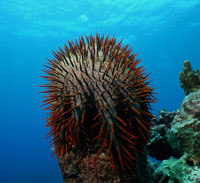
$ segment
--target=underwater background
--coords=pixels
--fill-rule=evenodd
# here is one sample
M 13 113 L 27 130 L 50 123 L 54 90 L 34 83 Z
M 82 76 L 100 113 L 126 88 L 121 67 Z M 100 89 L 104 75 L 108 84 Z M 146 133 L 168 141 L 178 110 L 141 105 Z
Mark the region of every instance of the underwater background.
M 181 0 L 177 1 L 169 0 L 101 0 L 97 1 L 91 0 L 67 0 L 48 1 L 42 0 L 1 0 L 0 5 L 0 79 L 1 83 L 0 88 L 1 103 L 0 110 L 0 183 L 50 183 L 63 182 L 56 159 L 56 157 L 50 158 L 52 152 L 48 147 L 48 140 L 45 140 L 48 129 L 44 127 L 45 123 L 45 119 L 47 111 L 43 111 L 40 106 L 43 99 L 42 95 L 37 93 L 42 89 L 37 85 L 44 84 L 43 79 L 38 76 L 43 74 L 42 70 L 47 58 L 53 58 L 52 50 L 56 50 L 59 45 L 62 49 L 67 40 L 73 41 L 83 34 L 96 33 L 110 34 L 111 38 L 114 34 L 117 38 L 117 42 L 124 38 L 123 44 L 128 44 L 134 48 L 133 52 L 138 52 L 138 58 L 143 58 L 141 63 L 145 68 L 147 73 L 151 72 L 152 85 L 155 89 L 159 102 L 153 105 L 153 113 L 156 114 L 158 110 L 164 108 L 170 111 L 178 109 L 185 95 L 183 90 L 180 86 L 178 77 L 183 65 L 184 60 L 190 60 L 194 70 L 196 70 L 200 64 L 200 0 Z

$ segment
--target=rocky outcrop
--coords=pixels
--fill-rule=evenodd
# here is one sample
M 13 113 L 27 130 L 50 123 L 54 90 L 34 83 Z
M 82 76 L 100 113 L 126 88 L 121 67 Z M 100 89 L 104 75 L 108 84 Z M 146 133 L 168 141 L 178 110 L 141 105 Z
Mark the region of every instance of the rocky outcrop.
M 121 170 L 117 165 L 111 163 L 106 151 L 101 152 L 100 154 L 96 153 L 96 150 L 100 144 L 96 144 L 92 145 L 86 142 L 84 150 L 73 146 L 74 149 L 66 156 L 61 157 L 63 158 L 58 159 L 58 163 L 63 177 L 64 183 L 130 183 L 134 182 L 141 183 L 152 183 L 152 173 L 155 165 L 148 163 L 146 156 L 146 152 L 145 147 L 142 151 L 142 155 L 136 154 L 137 159 L 137 163 L 134 164 L 134 169 L 130 171 L 127 170 L 123 172 Z
M 195 164 L 199 164 L 200 162 L 200 90 L 187 95 L 184 99 L 184 100 L 173 121 L 171 124 L 171 128 L 167 131 L 167 138 L 168 142 L 173 150 L 182 153 L 182 154 L 187 153 L 188 155 L 188 160 L 192 162 L 191 163 Z
M 200 66 L 199 69 L 196 71 L 192 70 L 192 68 L 190 63 L 187 59 L 185 62 L 184 60 L 183 72 L 180 72 L 179 75 L 180 82 L 181 86 L 184 90 L 185 94 L 187 95 L 192 92 L 194 92 L 200 89 Z
M 150 156 L 151 156 L 157 159 L 158 160 L 162 160 L 170 158 L 170 156 L 179 157 L 182 155 L 178 152 L 173 150 L 169 144 L 167 139 L 166 132 L 171 128 L 171 124 L 176 114 L 176 112 L 175 111 L 171 112 L 169 112 L 163 109 L 159 113 L 158 118 L 153 118 L 152 121 L 153 121 L 152 123 L 156 125 L 151 129 L 151 134 L 149 143 L 147 144 L 147 148 Z
M 185 155 L 178 159 L 171 158 L 167 160 L 164 160 L 160 166 L 154 171 L 153 176 L 153 182 L 156 183 L 200 183 L 200 168 L 197 166 L 192 166 L 188 164 L 185 160 L 186 156 Z
M 147 147 L 149 152 L 149 155 L 152 156 L 158 160 L 162 160 L 160 166 L 154 169 L 152 175 L 153 177 L 152 182 L 157 183 L 200 183 L 200 69 L 196 71 L 192 71 L 191 65 L 189 61 L 185 61 L 184 64 L 183 71 L 179 76 L 182 89 L 183 88 L 186 95 L 180 107 L 180 109 L 175 112 L 167 112 L 166 110 L 162 110 L 159 114 L 157 119 L 153 119 L 153 123 L 156 125 L 152 129 L 151 137 Z

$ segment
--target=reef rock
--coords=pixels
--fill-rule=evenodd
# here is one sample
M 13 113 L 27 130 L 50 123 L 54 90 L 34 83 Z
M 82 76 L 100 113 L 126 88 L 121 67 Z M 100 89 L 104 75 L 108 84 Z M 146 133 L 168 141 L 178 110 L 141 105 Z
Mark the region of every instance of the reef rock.
M 186 95 L 192 92 L 196 91 L 200 89 L 200 66 L 199 69 L 196 71 L 192 70 L 192 68 L 190 63 L 187 59 L 185 62 L 184 60 L 183 72 L 180 72 L 179 75 L 180 83 L 182 88 L 183 88 Z
M 169 111 L 163 109 L 163 110 L 160 111 L 158 115 L 158 118 L 154 118 L 152 119 L 152 123 L 156 125 L 151 129 L 150 141 L 147 145 L 147 147 L 149 155 L 157 159 L 158 160 L 168 159 L 171 156 L 173 156 L 177 158 L 181 156 L 182 155 L 178 152 L 174 152 L 172 148 L 170 146 L 167 140 L 166 133 L 170 128 L 171 126 L 171 124 L 176 114 L 176 112 L 175 111 L 171 112 L 167 112 Z
M 162 109 L 157 119 L 152 119 L 155 125 L 152 129 L 150 140 L 147 147 L 148 149 L 149 155 L 154 157 L 159 160 L 163 160 L 160 166 L 154 169 L 154 171 L 152 174 L 152 182 L 157 183 L 200 183 L 200 68 L 196 71 L 192 71 L 191 65 L 189 61 L 184 62 L 183 72 L 181 72 L 179 76 L 182 88 L 183 88 L 186 95 L 180 107 L 180 109 L 175 112 L 168 112 Z M 171 156 L 170 160 L 168 158 Z
M 165 110 L 161 110 L 157 119 L 152 119 L 155 125 L 152 129 L 150 141 L 147 146 L 149 155 L 154 157 L 159 160 L 162 160 L 160 167 L 153 167 L 152 180 L 153 183 L 200 183 L 200 90 L 186 95 L 181 105 L 180 109 L 175 112 L 168 112 Z M 171 156 L 169 160 L 168 158 Z
M 188 164 L 185 160 L 185 155 L 178 159 L 171 158 L 168 160 L 164 160 L 160 166 L 154 171 L 153 176 L 153 182 L 158 183 L 200 183 L 200 168 L 197 166 L 192 166 Z
M 70 152 L 68 156 L 65 156 L 57 160 L 58 161 L 63 178 L 65 183 L 130 183 L 134 182 L 141 183 L 152 183 L 152 173 L 156 165 L 143 158 L 147 156 L 136 156 L 139 163 L 135 164 L 135 169 L 131 172 L 127 171 L 122 173 L 119 168 L 114 168 L 109 159 L 106 152 L 102 152 L 98 155 L 95 150 L 99 144 L 92 146 L 88 143 L 85 143 L 86 147 L 84 151 L 74 146 L 73 145 L 74 150 Z M 145 154 L 145 148 L 143 152 Z
M 200 164 L 200 90 L 198 90 L 198 91 L 191 93 L 184 98 L 183 102 L 174 119 L 172 123 L 171 122 L 171 127 L 167 132 L 167 138 L 168 142 L 173 150 L 182 154 L 187 153 L 187 159 L 190 163 L 195 165 Z

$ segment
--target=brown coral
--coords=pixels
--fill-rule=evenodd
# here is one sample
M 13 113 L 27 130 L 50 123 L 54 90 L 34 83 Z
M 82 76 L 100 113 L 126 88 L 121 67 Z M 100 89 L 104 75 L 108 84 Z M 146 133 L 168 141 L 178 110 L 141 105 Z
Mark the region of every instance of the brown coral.
M 183 70 L 184 71 L 179 73 L 179 78 L 181 86 L 184 90 L 185 94 L 187 95 L 192 92 L 197 91 L 199 88 L 200 90 L 200 68 L 196 71 L 192 70 L 191 64 L 190 64 L 189 60 L 185 60 L 184 63 Z

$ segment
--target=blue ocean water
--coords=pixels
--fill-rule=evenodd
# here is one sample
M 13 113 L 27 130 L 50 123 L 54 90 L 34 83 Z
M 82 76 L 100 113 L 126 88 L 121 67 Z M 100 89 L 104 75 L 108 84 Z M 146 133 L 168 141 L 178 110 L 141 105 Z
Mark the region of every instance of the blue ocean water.
M 144 65 L 147 73 L 152 72 L 151 76 L 152 84 L 155 88 L 159 102 L 152 107 L 155 114 L 159 109 L 164 108 L 170 111 L 175 110 L 179 107 L 184 96 L 184 93 L 180 86 L 178 76 L 180 71 L 182 71 L 183 61 L 187 59 L 191 61 L 192 67 L 196 70 L 200 65 L 200 0 L 181 0 L 177 1 L 169 0 L 101 0 L 97 1 L 91 0 L 59 0 L 55 1 L 39 0 L 0 0 L 0 78 L 1 83 L 0 88 L 1 103 L 0 110 L 0 183 L 58 183 L 63 181 L 55 157 L 50 158 L 51 152 L 48 148 L 48 140 L 44 139 L 49 129 L 44 128 L 45 122 L 46 112 L 39 107 L 41 105 L 42 95 L 37 93 L 41 89 L 37 86 L 45 82 L 38 76 L 43 74 L 41 70 L 47 58 L 53 58 L 51 50 L 55 50 L 58 46 L 62 47 L 67 40 L 74 40 L 83 34 L 95 33 L 97 32 L 116 36 L 119 42 L 124 37 L 124 44 L 128 44 L 134 48 L 134 52 L 138 52 L 138 58 L 142 58 L 141 65 Z

